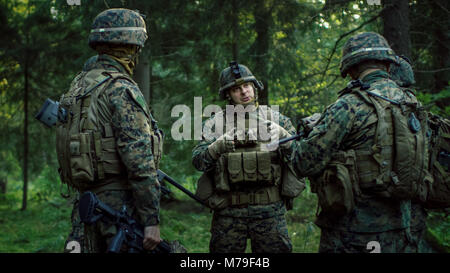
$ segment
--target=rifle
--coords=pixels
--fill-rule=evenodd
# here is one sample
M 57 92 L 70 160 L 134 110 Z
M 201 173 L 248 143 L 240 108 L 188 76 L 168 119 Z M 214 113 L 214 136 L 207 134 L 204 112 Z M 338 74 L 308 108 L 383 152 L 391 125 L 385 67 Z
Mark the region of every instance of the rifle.
M 190 197 L 196 201 L 204 206 L 209 208 L 204 201 L 199 198 L 194 194 L 182 186 L 178 183 L 171 177 L 166 174 L 166 173 L 159 169 L 157 170 L 158 180 L 161 181 L 165 180 L 182 191 Z
M 309 134 L 309 132 L 313 129 L 311 129 L 317 122 L 320 118 L 322 116 L 318 113 L 316 113 L 312 115 L 312 116 L 301 119 L 301 120 L 297 126 L 297 134 L 280 140 L 277 142 L 270 143 L 266 146 L 271 149 L 273 149 L 276 145 L 280 145 L 290 141 L 293 140 L 297 140 Z
M 301 132 L 295 135 L 285 138 L 282 139 L 277 142 L 274 142 L 267 144 L 267 147 L 271 150 L 272 150 L 276 147 L 277 147 L 282 144 L 283 144 L 292 140 L 297 140 L 301 138 L 305 135 L 304 131 L 301 131 Z
M 82 222 L 89 225 L 93 224 L 105 216 L 110 220 L 115 223 L 118 231 L 109 244 L 107 251 L 109 253 L 119 253 L 124 242 L 128 247 L 128 252 L 133 253 L 146 252 L 143 247 L 144 229 L 137 221 L 127 214 L 125 205 L 123 206 L 121 211 L 117 211 L 112 208 L 98 199 L 94 193 L 88 191 L 82 195 L 79 201 L 79 214 Z M 155 253 L 171 253 L 171 246 L 165 241 L 163 239 L 153 251 Z

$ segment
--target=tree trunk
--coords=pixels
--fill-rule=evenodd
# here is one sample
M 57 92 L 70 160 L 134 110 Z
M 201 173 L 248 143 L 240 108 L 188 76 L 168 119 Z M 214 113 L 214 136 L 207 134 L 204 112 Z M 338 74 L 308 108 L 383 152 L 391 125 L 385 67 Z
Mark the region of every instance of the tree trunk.
M 148 59 L 144 51 L 141 56 L 135 72 L 134 77 L 135 80 L 138 84 L 139 88 L 143 94 L 146 101 L 150 108 L 150 102 L 151 104 L 150 97 L 150 67 Z
M 383 36 L 386 38 L 390 45 L 397 55 L 403 55 L 411 59 L 411 45 L 410 30 L 409 9 L 409 5 L 408 0 L 383 0 L 383 5 L 386 9 L 384 10 L 382 14 L 384 29 Z
M 26 210 L 27 206 L 28 179 L 28 150 L 29 146 L 28 139 L 28 100 L 29 82 L 28 84 L 29 76 L 29 63 L 28 65 L 29 59 L 28 49 L 26 46 L 25 53 L 24 78 L 24 144 L 23 167 L 23 177 L 24 181 L 23 188 L 22 211 Z
M 7 177 L 1 177 L 0 180 L 0 194 L 6 194 L 7 192 Z
M 258 95 L 260 105 L 268 105 L 268 96 L 269 88 L 267 80 L 268 78 L 268 56 L 270 36 L 269 31 L 270 31 L 271 13 L 270 9 L 265 6 L 265 1 L 256 1 L 255 4 L 254 14 L 255 20 L 255 30 L 257 34 L 256 40 L 254 46 L 254 50 L 251 54 L 253 53 L 255 57 L 255 68 L 250 68 L 255 75 L 257 79 L 261 81 L 264 85 L 264 90 L 260 91 Z
M 434 93 L 438 93 L 447 87 L 450 80 L 450 59 L 450 23 L 448 15 L 448 11 L 450 7 L 448 0 L 436 0 L 432 2 L 432 17 L 435 21 L 432 34 L 435 44 L 433 48 L 434 49 L 433 56 L 434 56 L 433 65 L 434 69 L 438 70 L 443 69 L 434 74 L 435 85 L 432 91 Z M 444 99 L 444 100 L 436 102 L 441 108 L 444 108 L 450 104 L 449 98 Z
M 232 52 L 233 60 L 238 61 L 239 50 L 238 49 L 239 26 L 239 11 L 238 4 L 237 0 L 232 0 L 232 13 L 231 17 L 232 25 Z

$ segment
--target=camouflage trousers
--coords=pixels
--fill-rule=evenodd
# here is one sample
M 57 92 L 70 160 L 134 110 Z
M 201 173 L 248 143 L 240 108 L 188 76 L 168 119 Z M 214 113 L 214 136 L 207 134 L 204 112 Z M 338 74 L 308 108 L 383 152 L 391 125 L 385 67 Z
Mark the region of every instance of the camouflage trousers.
M 116 233 L 117 233 L 117 228 L 113 222 L 104 217 L 92 225 L 85 225 L 85 243 L 86 245 L 85 250 L 89 253 L 103 253 L 107 252 L 108 246 Z M 119 211 L 121 210 L 123 205 L 126 205 L 128 214 L 137 219 L 135 206 L 134 204 L 134 200 L 130 191 L 121 191 L 117 190 L 115 191 L 106 191 L 96 194 L 100 201 L 108 205 L 112 208 Z M 128 252 L 125 245 L 121 248 L 121 252 Z
M 426 240 L 426 237 L 427 229 L 425 226 L 424 228 L 411 231 L 414 243 L 414 252 L 417 253 L 434 253 L 434 251 L 430 246 Z
M 319 252 L 322 253 L 368 253 L 373 252 L 382 253 L 409 253 L 414 252 L 415 248 L 409 232 L 405 229 L 388 231 L 376 233 L 363 233 L 349 232 L 325 228 L 322 228 L 320 241 Z
M 72 228 L 70 233 L 65 243 L 64 248 L 64 253 L 76 252 L 85 253 L 84 246 L 85 246 L 84 241 L 84 226 L 79 216 L 78 208 L 79 196 L 77 195 L 73 201 L 73 206 L 71 216 L 71 224 Z
M 285 217 L 283 215 L 262 219 L 222 216 L 214 213 L 211 228 L 210 253 L 245 253 L 248 238 L 251 242 L 251 249 L 253 253 L 290 253 L 292 250 L 292 245 L 289 236 Z

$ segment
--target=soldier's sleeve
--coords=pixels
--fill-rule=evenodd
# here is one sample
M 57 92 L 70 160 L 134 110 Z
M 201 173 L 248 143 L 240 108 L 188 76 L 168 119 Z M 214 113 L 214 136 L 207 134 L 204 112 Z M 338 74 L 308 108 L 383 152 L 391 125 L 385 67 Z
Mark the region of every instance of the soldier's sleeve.
M 210 144 L 214 142 L 215 138 L 206 138 L 205 132 L 206 126 L 210 125 L 212 119 L 211 119 L 204 122 L 202 126 L 203 130 L 202 139 L 193 149 L 192 154 L 192 163 L 197 170 L 205 172 L 205 171 L 209 171 L 215 167 L 216 160 L 214 160 L 210 154 L 207 149 Z
M 282 127 L 286 130 L 292 135 L 295 135 L 296 133 L 296 129 L 293 125 L 290 119 L 291 118 L 289 118 L 285 116 L 280 114 L 279 122 Z
M 146 226 L 159 224 L 160 185 L 157 179 L 157 175 L 151 147 L 151 123 L 148 110 L 143 96 L 138 87 L 125 80 L 120 79 L 115 82 L 110 90 L 109 95 L 112 106 L 112 123 L 115 133 L 116 142 L 119 154 L 127 169 L 128 177 L 135 201 L 136 209 L 141 221 Z
M 287 117 L 281 114 L 280 113 L 279 121 L 279 125 L 282 127 L 287 131 L 293 136 L 293 135 L 297 134 L 296 129 L 293 125 L 290 119 L 290 118 Z M 289 149 L 286 151 L 282 151 L 281 155 L 284 162 L 291 165 L 292 163 L 290 159 L 287 155 L 291 152 L 292 152 L 293 146 L 290 147 L 291 151 L 289 151 Z M 283 150 L 284 149 L 280 147 L 280 149 L 281 149 Z
M 333 153 L 337 151 L 346 137 L 351 131 L 355 118 L 356 112 L 353 106 L 343 96 L 326 109 L 321 118 L 313 129 L 306 138 L 293 142 L 293 152 L 290 156 L 295 170 L 299 177 L 307 177 L 316 175 L 322 172 L 330 160 Z

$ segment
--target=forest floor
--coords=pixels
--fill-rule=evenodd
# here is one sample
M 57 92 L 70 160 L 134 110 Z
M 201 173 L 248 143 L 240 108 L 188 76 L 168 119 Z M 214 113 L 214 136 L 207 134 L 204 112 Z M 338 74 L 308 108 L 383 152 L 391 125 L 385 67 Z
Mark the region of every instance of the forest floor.
M 71 229 L 70 218 L 72 207 L 71 202 L 60 197 L 49 200 L 30 200 L 27 210 L 21 211 L 17 199 L 8 194 L 0 199 L 0 253 L 56 253 L 63 252 L 64 244 Z M 175 200 L 163 202 L 161 208 L 161 237 L 169 241 L 177 240 L 184 245 L 189 253 L 208 253 L 212 214 L 209 210 L 196 203 L 187 197 L 177 194 Z M 295 198 L 294 209 L 289 211 L 286 215 L 289 233 L 292 241 L 294 253 L 316 253 L 318 249 L 320 236 L 320 230 L 314 223 L 317 200 L 315 195 L 306 190 L 299 198 Z M 448 216 L 444 223 L 437 221 L 441 218 L 431 217 L 429 223 L 431 233 L 439 240 L 441 245 L 448 251 L 450 245 L 449 228 L 449 221 Z M 248 242 L 246 252 L 250 252 L 250 246 Z
M 72 205 L 70 201 L 59 197 L 51 200 L 40 201 L 30 200 L 28 207 L 25 211 L 21 211 L 19 206 L 20 202 L 12 202 L 15 198 L 8 196 L 0 201 L 0 253 L 56 253 L 63 252 L 65 242 L 71 230 L 70 219 Z M 205 253 L 209 252 L 210 227 L 212 216 L 210 211 L 188 198 L 177 196 L 175 200 L 162 202 L 161 209 L 161 237 L 169 241 L 177 240 L 186 248 L 189 253 Z M 293 245 L 293 252 L 318 252 L 320 229 L 313 224 L 315 209 L 315 196 L 311 194 L 307 197 L 296 199 L 294 209 L 288 212 L 286 216 L 289 232 Z M 248 243 L 247 252 L 250 252 L 250 243 Z

